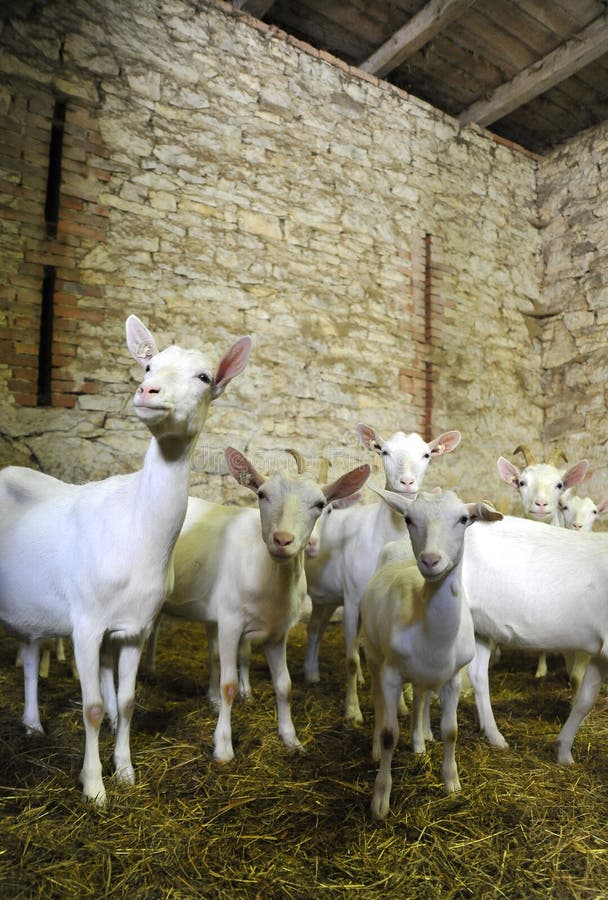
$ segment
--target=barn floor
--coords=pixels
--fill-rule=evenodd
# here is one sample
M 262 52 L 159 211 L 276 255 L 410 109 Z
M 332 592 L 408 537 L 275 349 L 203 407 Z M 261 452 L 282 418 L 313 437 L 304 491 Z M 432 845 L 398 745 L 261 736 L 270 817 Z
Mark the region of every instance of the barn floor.
M 15 642 L 0 635 L 0 828 L 0 881 L 2 896 L 14 898 L 315 898 L 319 897 L 404 898 L 570 898 L 594 900 L 608 896 L 608 832 L 606 827 L 608 771 L 608 704 L 604 694 L 575 741 L 575 767 L 559 767 L 553 760 L 553 741 L 567 712 L 569 696 L 562 661 L 552 658 L 552 672 L 542 684 L 534 680 L 534 660 L 506 653 L 492 674 L 496 718 L 511 746 L 507 751 L 492 750 L 478 737 L 473 699 L 461 699 L 458 756 L 463 792 L 458 796 L 444 797 L 440 777 L 441 746 L 437 743 L 426 756 L 414 757 L 408 749 L 407 728 L 395 756 L 392 808 L 385 823 L 373 824 L 367 811 L 376 769 L 370 758 L 372 715 L 367 687 L 361 692 L 366 725 L 359 730 L 342 724 L 342 626 L 330 625 L 322 649 L 322 685 L 306 689 L 301 676 L 305 631 L 299 624 L 290 638 L 294 722 L 307 752 L 289 756 L 276 736 L 273 696 L 263 655 L 258 649 L 252 656 L 252 681 L 256 702 L 236 705 L 233 718 L 236 760 L 222 769 L 210 759 L 215 719 L 205 699 L 206 661 L 201 629 L 167 621 L 160 638 L 157 676 L 140 679 L 131 746 L 139 784 L 125 790 L 107 774 L 108 804 L 102 811 L 82 801 L 77 780 L 83 747 L 78 688 L 68 665 L 53 660 L 49 679 L 41 683 L 42 715 L 48 734 L 28 739 L 21 727 L 22 672 L 14 666 Z M 101 756 L 108 774 L 111 767 L 111 736 L 104 733 Z

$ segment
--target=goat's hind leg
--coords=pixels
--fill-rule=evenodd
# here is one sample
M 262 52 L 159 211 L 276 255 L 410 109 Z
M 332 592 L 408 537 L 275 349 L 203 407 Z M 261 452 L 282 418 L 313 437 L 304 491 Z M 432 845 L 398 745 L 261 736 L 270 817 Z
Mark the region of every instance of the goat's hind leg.
M 584 719 L 593 708 L 603 680 L 608 672 L 608 660 L 600 657 L 590 659 L 569 716 L 562 728 L 557 739 L 557 759 L 560 764 L 572 764 L 574 760 L 571 753 L 573 741 L 580 726 Z

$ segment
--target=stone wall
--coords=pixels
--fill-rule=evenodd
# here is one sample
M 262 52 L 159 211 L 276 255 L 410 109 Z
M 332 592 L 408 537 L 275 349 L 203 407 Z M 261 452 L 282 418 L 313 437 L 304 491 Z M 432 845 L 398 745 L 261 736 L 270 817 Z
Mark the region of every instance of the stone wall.
M 536 311 L 542 322 L 542 351 L 543 389 L 546 399 L 546 440 L 567 443 L 572 459 L 586 456 L 591 460 L 595 473 L 589 484 L 590 491 L 597 500 L 608 493 L 607 428 L 606 421 L 608 360 L 608 124 L 604 124 L 565 144 L 543 161 L 539 173 L 539 214 L 542 231 L 545 276 L 542 300 Z
M 215 359 L 236 336 L 251 332 L 256 343 L 249 369 L 213 408 L 197 455 L 193 491 L 214 498 L 239 494 L 218 477 L 220 450 L 229 442 L 263 460 L 286 446 L 297 446 L 311 459 L 331 455 L 337 472 L 365 456 L 352 433 L 359 420 L 387 434 L 395 430 L 463 431 L 462 448 L 435 467 L 434 481 L 460 486 L 465 497 L 483 493 L 504 502 L 511 496 L 497 480 L 495 459 L 521 442 L 540 442 L 544 414 L 535 313 L 541 301 L 541 234 L 536 216 L 536 160 L 474 128 L 465 128 L 422 102 L 219 3 L 155 0 L 52 0 L 18 4 L 0 33 L 0 208 L 3 284 L 0 295 L 1 463 L 24 462 L 70 480 L 83 480 L 137 467 L 148 437 L 129 409 L 136 373 L 124 345 L 124 319 L 132 311 L 149 324 L 160 342 L 201 343 Z M 40 289 L 47 265 L 57 268 L 51 407 L 35 406 Z M 43 216 L 48 151 L 43 152 L 57 96 L 67 101 L 58 235 L 49 238 Z

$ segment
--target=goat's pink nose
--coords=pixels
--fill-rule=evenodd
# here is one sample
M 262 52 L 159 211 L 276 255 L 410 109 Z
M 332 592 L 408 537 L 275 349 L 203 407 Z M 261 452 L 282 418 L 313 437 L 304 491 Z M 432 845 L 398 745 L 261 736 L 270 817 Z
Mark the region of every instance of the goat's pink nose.
M 407 476 L 402 478 L 401 479 L 401 483 L 405 486 L 412 486 L 414 483 L 414 478 L 412 477 Z
M 580 523 L 575 523 L 577 522 L 573 523 L 571 527 L 576 530 L 581 530 L 582 528 L 582 524 Z
M 277 546 L 282 548 L 288 546 L 293 542 L 295 538 L 292 533 L 279 531 L 275 531 L 273 534 L 273 541 Z
M 420 560 L 426 569 L 430 570 L 436 566 L 440 562 L 441 558 L 440 554 L 429 552 L 424 552 L 420 554 Z
M 160 388 L 155 386 L 151 385 L 142 384 L 138 389 L 138 393 L 147 396 L 145 395 L 160 394 Z
M 546 508 L 548 505 L 548 501 L 544 499 L 536 499 L 534 502 L 536 507 L 542 508 Z

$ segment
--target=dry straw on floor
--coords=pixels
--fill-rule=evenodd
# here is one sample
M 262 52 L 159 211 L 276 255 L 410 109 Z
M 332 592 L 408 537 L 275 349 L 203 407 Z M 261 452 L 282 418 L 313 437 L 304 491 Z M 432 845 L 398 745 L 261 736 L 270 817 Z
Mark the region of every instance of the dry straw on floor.
M 444 797 L 440 777 L 441 747 L 438 742 L 426 756 L 416 757 L 409 751 L 406 725 L 395 758 L 392 809 L 385 823 L 374 824 L 367 813 L 376 769 L 370 758 L 372 715 L 367 687 L 361 691 L 366 724 L 359 729 L 343 725 L 343 652 L 341 626 L 330 626 L 322 647 L 322 684 L 306 689 L 301 676 L 305 628 L 297 626 L 290 641 L 294 720 L 306 752 L 290 756 L 278 741 L 272 691 L 262 652 L 254 652 L 252 674 L 255 703 L 236 705 L 233 718 L 236 761 L 222 768 L 210 759 L 215 718 L 205 698 L 207 667 L 202 628 L 166 621 L 159 644 L 158 671 L 153 679 L 140 678 L 131 745 L 139 783 L 124 790 L 110 778 L 112 738 L 104 733 L 101 750 L 107 775 L 108 805 L 103 811 L 83 802 L 76 781 L 84 750 L 78 687 L 67 664 L 53 662 L 49 679 L 40 685 L 45 736 L 26 737 L 22 729 L 22 671 L 14 667 L 15 643 L 0 636 L 0 747 L 1 897 L 14 898 L 343 898 L 548 898 L 590 900 L 608 896 L 608 711 L 602 698 L 575 740 L 575 767 L 559 767 L 554 761 L 553 741 L 567 712 L 569 694 L 562 662 L 556 658 L 545 682 L 534 681 L 534 659 L 507 653 L 492 675 L 496 717 L 511 745 L 508 751 L 491 750 L 478 735 L 472 699 L 461 700 L 458 756 L 463 792 Z

